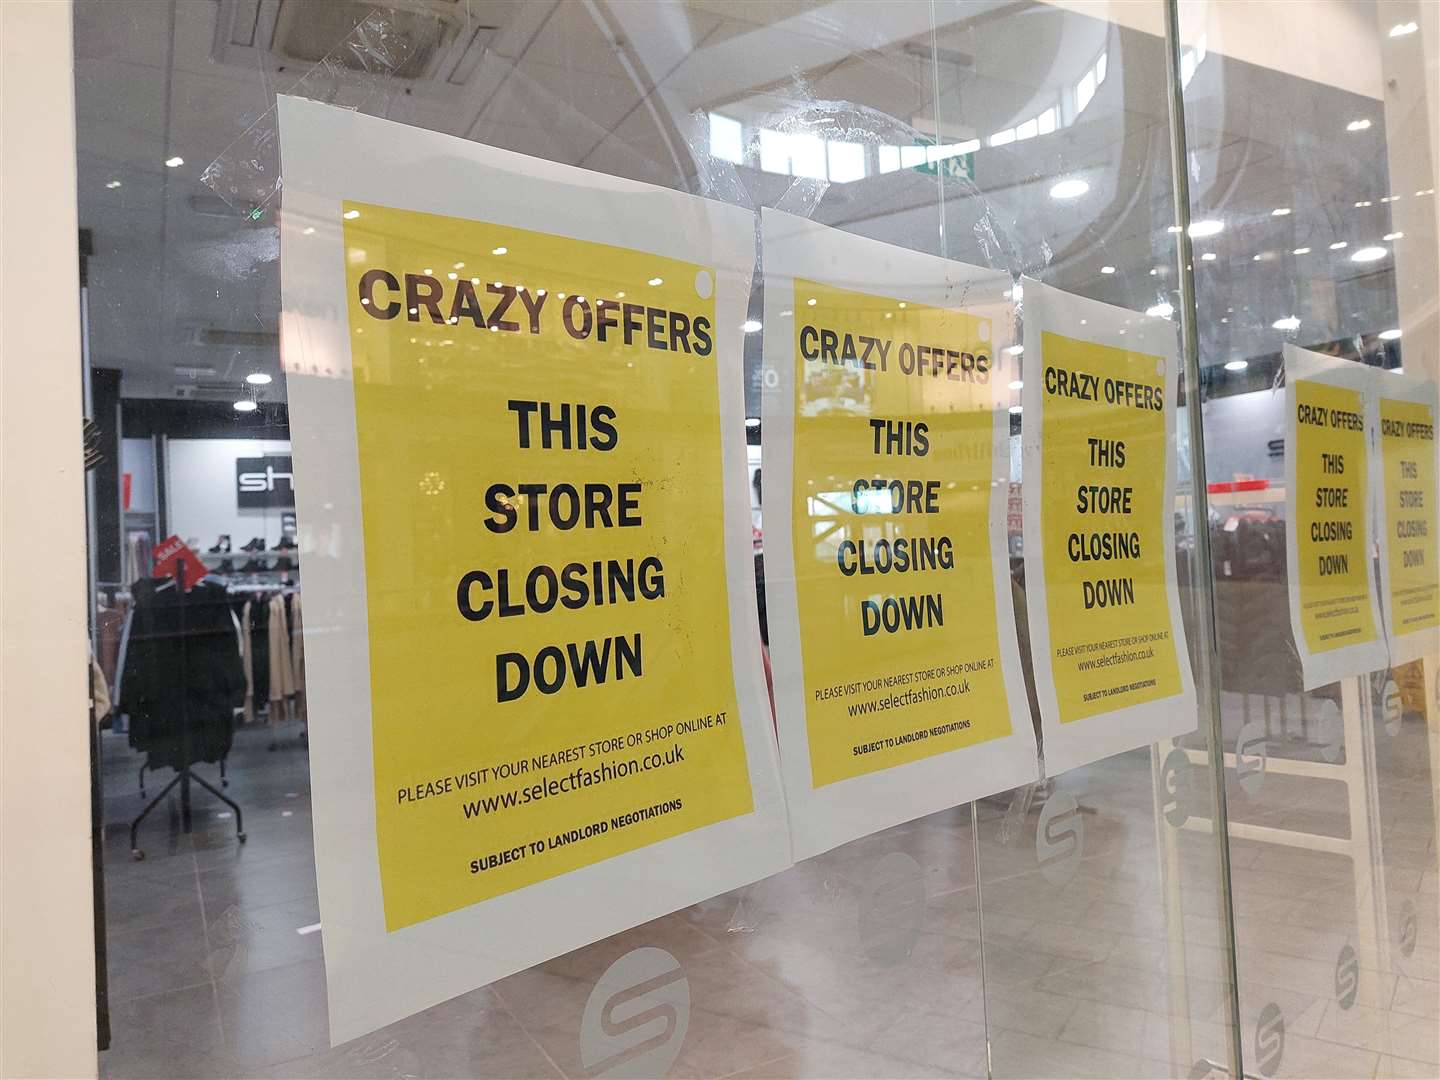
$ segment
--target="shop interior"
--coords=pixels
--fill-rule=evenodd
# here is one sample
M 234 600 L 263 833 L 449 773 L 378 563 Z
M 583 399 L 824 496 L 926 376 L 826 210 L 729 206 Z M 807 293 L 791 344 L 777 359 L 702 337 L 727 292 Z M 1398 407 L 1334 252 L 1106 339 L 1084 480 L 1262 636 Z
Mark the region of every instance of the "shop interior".
M 262 139 L 278 92 L 295 92 L 547 159 L 756 207 L 776 206 L 889 243 L 1039 278 L 1080 295 L 1179 320 L 1163 23 L 1040 3 L 576 3 L 560 0 L 379 4 L 404 43 L 384 64 L 355 42 L 371 5 L 270 0 L 77 0 L 75 38 L 85 349 L 98 460 L 89 489 L 104 923 L 101 1076 L 588 1076 L 575 1035 L 594 978 L 627 949 L 658 944 L 685 965 L 694 1004 L 676 1076 L 1223 1076 L 1232 1035 L 1253 1055 L 1268 1008 L 1284 1015 L 1284 1057 L 1273 1076 L 1433 1075 L 1440 1069 L 1435 750 L 1419 664 L 1379 672 L 1360 690 L 1302 691 L 1285 601 L 1283 342 L 1396 372 L 1405 370 L 1415 258 L 1435 272 L 1435 191 L 1393 176 L 1379 50 L 1397 48 L 1369 3 L 1330 4 L 1332 43 L 1352 33 L 1374 43 L 1375 61 L 1341 73 L 1220 48 L 1197 27 L 1181 51 L 1220 674 L 1226 746 L 1258 723 L 1269 755 L 1263 787 L 1226 769 L 1240 1031 L 1231 1031 L 1214 804 L 1202 732 L 1178 741 L 1183 777 L 1162 777 L 1159 753 L 1143 749 L 869 837 L 764 881 L 520 973 L 354 1043 L 330 1048 L 311 824 L 302 601 L 306 569 L 340 549 L 297 517 L 280 330 L 278 158 Z M 757 579 L 763 577 L 761 366 L 764 266 L 751 296 L 743 373 Z M 1078 874 L 1057 888 L 1036 865 L 1033 835 L 1048 801 L 1072 799 L 1086 831 Z M 181 609 L 156 589 L 156 553 L 173 537 L 195 554 L 206 589 Z M 1337 949 L 1352 941 L 1381 984 L 1356 1012 L 1337 1010 L 1330 989 Z M 1012 385 L 1011 568 L 1023 599 L 1019 379 Z M 1183 433 L 1177 519 L 1184 594 L 1202 580 L 1189 561 L 1194 457 Z M 182 729 L 135 700 L 172 701 L 204 670 L 205 730 Z M 1175 828 L 1159 792 L 1184 790 L 1191 800 Z M 181 669 L 167 644 L 178 631 L 195 640 Z M 1393 733 L 1375 719 L 1396 700 Z

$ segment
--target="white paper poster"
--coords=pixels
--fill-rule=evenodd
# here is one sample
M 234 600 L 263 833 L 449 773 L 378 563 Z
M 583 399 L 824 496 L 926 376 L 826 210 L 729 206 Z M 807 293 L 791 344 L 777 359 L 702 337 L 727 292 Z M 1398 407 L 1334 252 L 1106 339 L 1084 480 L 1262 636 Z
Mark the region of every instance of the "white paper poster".
M 1373 368 L 1370 423 L 1378 441 L 1377 465 L 1380 475 L 1373 501 L 1377 508 L 1381 573 L 1381 606 L 1391 666 L 1440 655 L 1440 525 L 1437 519 L 1437 384 Z
M 1175 528 L 1177 364 L 1173 323 L 1066 293 L 1027 278 L 1023 283 L 1024 341 L 1022 438 L 1026 589 L 1035 684 L 1042 717 L 1043 757 L 1047 776 L 1195 729 L 1199 720 L 1176 579 Z
M 767 209 L 762 214 L 765 285 L 763 425 L 763 508 L 767 610 L 782 763 L 796 857 L 805 858 L 890 826 L 1037 779 L 1035 748 L 1016 642 L 1006 543 L 1009 341 L 1008 276 L 888 245 Z
M 1375 583 L 1374 499 L 1381 482 L 1375 451 L 1372 368 L 1288 345 L 1284 345 L 1286 422 L 1286 537 L 1289 602 L 1292 630 L 1307 690 L 1385 667 L 1387 659 Z
M 283 351 L 288 384 L 302 549 L 315 849 L 333 1041 L 342 1042 L 519 970 L 785 868 L 791 858 L 760 653 L 752 563 L 742 401 L 742 334 L 754 257 L 753 216 L 744 210 L 294 98 L 281 97 Z

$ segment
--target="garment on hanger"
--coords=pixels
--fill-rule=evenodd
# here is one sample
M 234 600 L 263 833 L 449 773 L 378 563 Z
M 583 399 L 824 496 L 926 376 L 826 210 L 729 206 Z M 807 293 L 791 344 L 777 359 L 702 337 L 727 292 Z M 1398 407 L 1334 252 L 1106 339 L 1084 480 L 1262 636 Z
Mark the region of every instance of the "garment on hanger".
M 275 593 L 268 602 L 268 624 L 269 668 L 268 698 L 272 705 L 272 714 L 276 705 L 295 693 L 295 682 L 291 664 L 291 659 L 286 600 L 283 594 Z
M 147 754 L 149 767 L 181 768 L 197 761 L 216 762 L 228 754 L 233 734 L 234 710 L 241 702 L 246 681 L 237 646 L 225 587 L 202 580 L 184 594 L 173 581 L 145 579 L 134 584 L 131 613 L 122 645 L 121 679 L 115 691 L 120 710 L 129 715 L 129 745 Z
M 268 700 L 270 684 L 270 645 L 269 628 L 270 606 L 263 596 L 256 595 L 240 602 L 242 631 L 245 643 L 244 669 L 246 674 L 245 723 L 255 722 L 257 707 Z
M 299 591 L 288 595 L 289 611 L 290 645 L 291 664 L 296 700 L 296 716 L 302 723 L 306 720 L 305 707 L 305 682 L 303 632 L 301 601 Z

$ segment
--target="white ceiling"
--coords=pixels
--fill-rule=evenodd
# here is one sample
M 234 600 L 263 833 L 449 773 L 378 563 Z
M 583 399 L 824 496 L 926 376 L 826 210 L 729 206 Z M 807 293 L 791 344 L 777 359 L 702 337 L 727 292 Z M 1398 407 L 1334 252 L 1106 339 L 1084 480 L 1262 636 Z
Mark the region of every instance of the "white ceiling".
M 279 306 L 278 244 L 272 200 L 250 221 L 247 179 L 232 211 L 202 180 L 208 166 L 242 163 L 273 124 L 273 95 L 295 89 L 396 119 L 550 159 L 759 206 L 820 190 L 815 219 L 903 245 L 1039 276 L 1069 289 L 1140 309 L 1174 297 L 1164 44 L 1150 35 L 1029 2 L 696 0 L 686 3 L 643 0 L 425 0 L 455 12 L 444 66 L 417 81 L 316 70 L 275 48 L 270 30 L 282 16 L 303 28 L 307 12 L 290 0 L 81 0 L 75 6 L 81 225 L 94 230 L 90 278 L 92 361 L 122 369 L 126 396 L 237 395 L 244 374 L 259 369 L 276 377 L 266 395 L 283 397 L 276 343 Z M 1388 261 L 1367 274 L 1326 249 L 1335 237 L 1365 243 L 1388 231 L 1380 106 L 1356 96 L 1210 54 L 1187 91 L 1196 215 L 1224 218 L 1225 232 L 1196 246 L 1219 256 L 1201 265 L 1202 336 L 1207 364 L 1279 349 L 1273 318 L 1301 314 L 1307 343 L 1386 329 L 1395 319 Z M 1110 74 L 1079 121 L 1052 134 L 975 154 L 976 186 L 908 169 L 826 187 L 711 159 L 699 116 L 712 109 L 763 127 L 846 131 L 846 138 L 866 143 L 909 142 L 919 129 L 953 142 L 1012 126 L 1070 87 L 1106 48 Z M 1092 190 L 1074 203 L 1056 203 L 1048 189 L 1064 176 L 1084 176 Z M 1339 121 L 1361 107 L 1374 114 L 1371 131 L 1349 135 Z M 250 345 L 204 344 L 204 330 L 253 334 Z M 1303 243 L 1318 253 L 1303 265 L 1286 253 Z M 467 79 L 448 72 L 455 59 L 474 65 Z M 1274 206 L 1291 206 L 1294 214 L 1272 219 Z

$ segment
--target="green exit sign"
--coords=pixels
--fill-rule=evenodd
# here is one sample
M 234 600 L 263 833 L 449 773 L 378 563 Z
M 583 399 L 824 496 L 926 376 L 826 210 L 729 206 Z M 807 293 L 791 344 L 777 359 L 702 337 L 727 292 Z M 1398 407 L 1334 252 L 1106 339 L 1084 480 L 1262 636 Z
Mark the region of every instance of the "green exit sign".
M 912 167 L 913 171 L 973 182 L 974 176 L 973 153 L 964 153 L 945 156 L 937 156 L 935 160 L 928 160 Z M 941 147 L 939 152 L 944 153 L 946 148 Z

